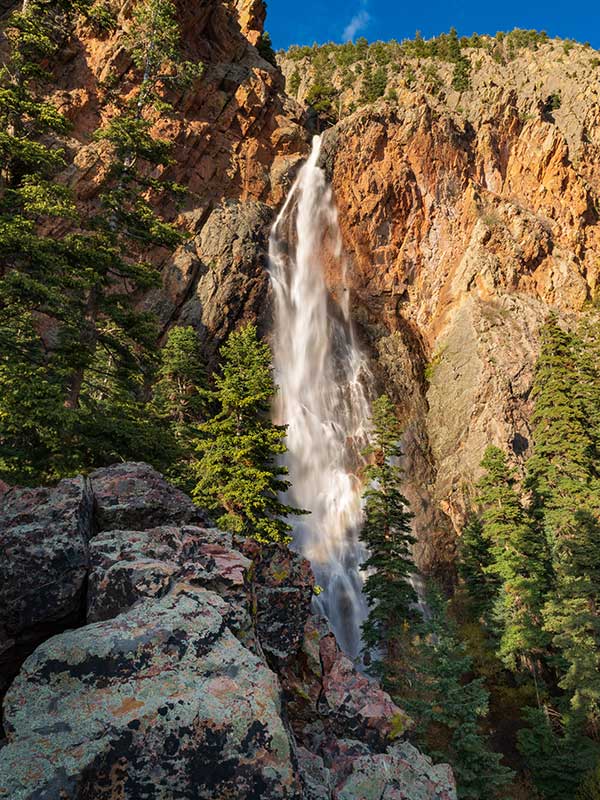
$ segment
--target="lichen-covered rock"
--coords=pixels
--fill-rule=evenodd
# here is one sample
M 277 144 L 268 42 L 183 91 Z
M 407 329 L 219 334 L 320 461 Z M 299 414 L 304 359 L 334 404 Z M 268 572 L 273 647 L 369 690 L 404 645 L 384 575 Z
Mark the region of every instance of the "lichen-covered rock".
M 141 598 L 164 596 L 177 580 L 213 590 L 230 603 L 236 618 L 238 628 L 250 626 L 248 589 L 245 578 L 251 563 L 248 559 L 232 547 L 232 536 L 217 530 L 190 526 L 163 526 L 145 531 L 110 531 L 99 534 L 90 544 L 90 559 L 91 569 L 88 588 L 88 621 L 92 622 L 111 618 L 124 611 Z
M 124 464 L 96 471 L 89 482 L 81 478 L 63 482 L 53 490 L 7 490 L 1 515 L 3 540 L 20 584 L 10 583 L 6 563 L 0 593 L 7 600 L 0 616 L 0 666 L 9 654 L 14 671 L 0 673 L 0 693 L 5 691 L 24 657 L 42 641 L 10 687 L 4 703 L 5 739 L 0 747 L 0 800 L 259 800 L 334 800 L 363 800 L 374 775 L 388 774 L 380 796 L 396 800 L 407 785 L 419 791 L 412 800 L 452 800 L 437 791 L 437 772 L 428 764 L 417 774 L 415 758 L 390 751 L 374 756 L 402 733 L 409 721 L 377 684 L 359 673 L 341 652 L 325 619 L 309 614 L 315 578 L 306 559 L 282 546 L 261 547 L 254 541 L 234 543 L 233 535 L 200 525 L 204 516 L 186 497 L 146 464 Z M 47 596 L 39 577 L 51 578 Z M 87 621 L 82 590 L 87 585 Z M 83 626 L 64 633 L 65 625 Z M 431 793 L 422 793 L 428 779 Z
M 11 488 L 4 493 L 0 510 L 0 672 L 4 679 L 13 677 L 23 659 L 45 638 L 68 624 L 76 624 L 82 619 L 84 606 L 83 589 L 89 561 L 88 543 L 92 530 L 92 497 L 89 484 L 83 477 L 61 481 L 55 488 Z
M 5 800 L 90 800 L 166 800 L 173 797 L 192 800 L 248 799 L 281 800 L 301 798 L 300 782 L 294 771 L 290 742 L 281 717 L 279 688 L 276 676 L 229 631 L 231 608 L 216 594 L 186 585 L 178 585 L 172 593 L 159 600 L 148 599 L 116 618 L 57 636 L 45 643 L 29 658 L 5 699 L 5 714 L 8 743 L 0 752 L 0 799 Z
M 329 800 L 331 796 L 331 790 L 330 785 L 331 781 L 329 769 L 326 767 L 322 758 L 303 747 L 298 747 L 296 755 L 297 755 L 299 771 L 303 786 L 304 792 L 303 800 Z
M 376 681 L 359 672 L 350 660 L 341 652 L 334 636 L 323 618 L 313 615 L 306 622 L 302 647 L 291 662 L 282 666 L 279 670 L 294 731 L 299 742 L 310 750 L 338 747 L 340 740 L 352 739 L 360 742 L 368 751 L 382 749 L 402 736 L 412 725 L 410 718 L 393 703 L 389 695 L 383 691 Z M 346 756 L 341 751 L 336 760 L 343 760 Z
M 277 545 L 259 546 L 254 542 L 247 541 L 243 552 L 254 560 L 254 582 L 256 609 L 256 625 L 258 636 L 264 651 L 275 663 L 281 664 L 295 655 L 302 645 L 305 625 L 309 615 L 314 589 L 314 577 L 309 563 L 305 558 L 284 546 Z
M 329 636 L 333 637 L 325 618 L 311 614 L 306 622 L 301 646 L 292 661 L 280 666 L 279 671 L 280 677 L 285 694 L 287 708 L 294 731 L 299 741 L 305 744 L 313 744 L 313 736 L 323 734 L 324 728 L 319 717 L 318 704 L 322 692 L 323 662 L 321 655 L 321 643 Z
M 434 765 L 431 760 L 406 741 L 388 749 L 387 753 L 363 755 L 352 761 L 350 772 L 334 787 L 333 800 L 456 800 L 456 789 L 451 769 L 447 764 Z
M 98 531 L 123 530 L 143 530 L 162 525 L 209 524 L 205 513 L 195 506 L 189 497 L 168 483 L 164 477 L 149 465 L 142 463 L 125 463 L 96 470 L 90 476 L 95 502 L 96 524 Z
M 382 747 L 404 734 L 411 725 L 411 719 L 393 703 L 389 695 L 381 689 L 377 682 L 358 672 L 350 660 L 340 653 L 329 670 L 325 671 L 323 677 L 323 691 L 319 701 L 319 707 L 321 714 L 327 717 L 329 728 L 339 736 L 355 738 L 368 743 L 376 748 Z

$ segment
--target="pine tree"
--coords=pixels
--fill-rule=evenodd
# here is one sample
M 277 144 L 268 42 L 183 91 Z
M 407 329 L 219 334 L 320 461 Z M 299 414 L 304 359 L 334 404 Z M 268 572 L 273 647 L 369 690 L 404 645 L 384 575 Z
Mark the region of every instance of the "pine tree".
M 277 68 L 277 59 L 272 44 L 271 38 L 269 33 L 265 30 L 261 35 L 257 43 L 257 49 L 262 58 Z
M 288 90 L 290 95 L 296 98 L 297 97 L 301 82 L 301 77 L 297 67 L 292 74 L 289 80 L 289 85 Z
M 159 414 L 172 423 L 180 438 L 189 434 L 191 427 L 201 422 L 205 414 L 207 404 L 208 386 L 205 363 L 198 334 L 191 326 L 172 328 L 160 353 L 160 364 L 157 374 L 157 380 L 153 388 L 153 402 Z
M 460 92 L 466 91 L 470 88 L 471 82 L 470 78 L 471 70 L 471 64 L 469 59 L 465 56 L 461 54 L 456 60 L 454 64 L 452 80 L 452 88 Z
M 489 538 L 485 537 L 483 524 L 480 517 L 476 514 L 472 514 L 468 520 L 459 539 L 458 573 L 466 588 L 472 604 L 472 609 L 476 616 L 488 623 L 493 606 L 499 590 L 499 581 L 497 576 L 491 573 L 490 568 L 492 561 L 491 548 Z
M 549 637 L 542 632 L 542 609 L 548 585 L 548 554 L 544 536 L 523 508 L 515 488 L 516 479 L 514 471 L 509 468 L 505 454 L 498 447 L 488 447 L 481 465 L 487 471 L 478 486 L 484 534 L 490 543 L 492 561 L 487 569 L 490 574 L 495 575 L 501 584 L 496 610 L 499 627 L 499 656 L 513 672 L 526 667 L 534 677 L 538 674 Z
M 169 431 L 172 442 L 172 449 L 167 467 L 165 471 L 170 480 L 189 493 L 193 488 L 194 438 L 197 426 L 206 420 L 209 410 L 209 390 L 205 364 L 198 334 L 191 326 L 172 328 L 160 353 L 160 362 L 149 408 L 151 414 L 156 414 Z
M 600 720 L 600 524 L 597 517 L 587 511 L 577 510 L 574 516 L 574 529 L 567 543 L 559 549 L 555 548 L 556 589 L 547 602 L 544 612 L 546 630 L 553 634 L 553 644 L 561 653 L 567 665 L 558 685 L 567 692 L 570 700 L 569 724 L 584 727 L 588 719 L 596 728 Z
M 569 525 L 568 510 L 560 499 L 565 496 L 571 496 L 586 484 L 593 471 L 593 446 L 579 385 L 579 375 L 575 355 L 575 337 L 561 328 L 555 315 L 550 316 L 540 332 L 541 348 L 536 367 L 532 394 L 535 404 L 532 416 L 534 441 L 533 452 L 527 464 L 527 485 L 534 492 L 538 510 L 543 506 L 543 517 L 552 538 L 559 537 L 562 525 Z
M 384 95 L 387 84 L 387 72 L 385 66 L 379 66 L 374 72 L 371 63 L 368 59 L 364 66 L 360 96 L 360 103 L 372 103 L 380 97 Z
M 575 796 L 575 800 L 600 800 L 600 761 L 595 767 L 587 772 L 578 788 Z
M 272 376 L 270 349 L 267 344 L 258 340 L 255 325 L 248 324 L 231 334 L 221 350 L 223 362 L 221 374 L 215 377 L 215 389 L 211 397 L 219 409 L 216 416 L 199 426 L 195 442 L 198 458 L 193 466 L 196 483 L 193 496 L 198 504 L 219 512 L 218 525 L 240 536 L 253 538 L 260 542 L 288 542 L 291 525 L 285 520 L 289 515 L 304 513 L 283 503 L 279 496 L 291 486 L 285 478 L 287 470 L 277 462 L 285 452 L 286 427 L 273 424 L 269 418 L 270 404 L 277 389 Z
M 4 156 L 0 198 L 0 253 L 3 265 L 0 277 L 0 374 L 0 471 L 7 479 L 28 482 L 51 480 L 104 462 L 127 458 L 152 459 L 161 468 L 172 443 L 160 440 L 166 431 L 146 403 L 156 361 L 155 344 L 158 333 L 153 317 L 135 308 L 137 294 L 159 283 L 159 275 L 145 255 L 152 246 L 172 248 L 182 240 L 181 233 L 154 213 L 150 200 L 180 188 L 157 179 L 151 171 L 169 163 L 169 147 L 151 134 L 152 119 L 165 108 L 160 96 L 166 85 L 198 75 L 200 67 L 181 62 L 177 50 L 179 35 L 173 4 L 165 0 L 143 0 L 134 9 L 135 26 L 128 43 L 142 79 L 132 104 L 97 135 L 112 144 L 113 160 L 101 193 L 102 210 L 92 219 L 82 219 L 59 174 L 66 164 L 64 151 L 41 144 L 42 135 L 61 136 L 67 124 L 40 93 L 45 74 L 41 67 L 57 50 L 71 14 L 85 4 L 65 3 L 51 4 L 30 0 L 22 13 L 9 17 L 10 60 L 0 73 L 0 150 Z M 29 416 L 20 426 L 12 415 L 22 406 Z M 51 231 L 68 229 L 68 234 L 54 235 Z M 32 391 L 28 385 L 34 375 L 37 384 Z
M 545 629 L 553 635 L 553 644 L 561 652 L 566 664 L 559 683 L 571 699 L 571 724 L 584 724 L 587 717 L 596 726 L 600 720 L 600 555 L 600 485 L 597 462 L 596 420 L 600 398 L 595 392 L 594 368 L 584 356 L 585 348 L 575 335 L 562 329 L 555 315 L 551 315 L 541 331 L 541 349 L 534 380 L 534 443 L 532 455 L 527 464 L 527 479 L 533 493 L 535 512 L 543 525 L 550 544 L 556 587 L 544 609 Z
M 56 225 L 71 225 L 76 217 L 75 205 L 66 187 L 54 180 L 56 173 L 66 165 L 65 154 L 60 148 L 48 147 L 40 140 L 45 136 L 58 136 L 67 130 L 67 120 L 41 95 L 41 88 L 49 77 L 43 66 L 57 51 L 62 30 L 70 25 L 67 11 L 76 4 L 60 3 L 50 4 L 29 0 L 20 12 L 15 12 L 6 19 L 4 27 L 8 53 L 0 74 L 0 473 L 10 481 L 28 483 L 57 477 L 72 464 L 73 454 L 65 451 L 63 436 L 72 420 L 64 405 L 65 359 L 49 354 L 49 345 L 74 316 L 74 303 L 69 301 L 69 288 L 78 268 L 68 244 L 48 231 L 40 232 L 42 225 L 52 230 Z
M 598 744 L 575 732 L 562 730 L 559 718 L 551 716 L 547 709 L 527 709 L 524 714 L 527 725 L 518 732 L 518 748 L 534 781 L 544 800 L 564 800 L 575 796 L 576 791 L 586 774 L 598 760 L 599 754 Z
M 373 403 L 371 443 L 364 454 L 372 460 L 365 470 L 366 488 L 363 495 L 365 519 L 361 536 L 369 555 L 363 566 L 368 575 L 363 589 L 370 611 L 363 628 L 363 642 L 372 659 L 372 670 L 382 675 L 387 686 L 391 690 L 403 646 L 407 637 L 409 624 L 416 619 L 417 598 L 409 579 L 415 569 L 410 552 L 414 539 L 411 529 L 412 515 L 408 509 L 408 502 L 401 492 L 402 470 L 396 461 L 401 455 L 400 443 L 401 429 L 393 404 L 387 395 L 382 395 Z
M 447 613 L 445 602 L 439 593 L 431 589 L 426 600 L 431 614 L 420 626 L 421 642 L 419 646 L 412 695 L 402 698 L 402 704 L 416 721 L 416 733 L 422 747 L 436 760 L 449 761 L 454 771 L 460 800 L 476 800 L 504 797 L 502 791 L 513 777 L 512 771 L 500 764 L 501 756 L 490 749 L 481 727 L 488 710 L 489 695 L 481 678 L 469 680 L 465 677 L 472 672 L 472 663 L 457 635 L 454 626 Z

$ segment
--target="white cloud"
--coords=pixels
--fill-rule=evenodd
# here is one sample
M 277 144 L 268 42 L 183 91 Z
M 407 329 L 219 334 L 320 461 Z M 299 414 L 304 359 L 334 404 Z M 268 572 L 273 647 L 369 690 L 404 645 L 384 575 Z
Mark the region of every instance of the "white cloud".
M 345 28 L 342 34 L 342 41 L 346 42 L 354 39 L 354 38 L 358 32 L 366 27 L 372 18 L 367 10 L 364 6 L 362 9 L 355 14 Z

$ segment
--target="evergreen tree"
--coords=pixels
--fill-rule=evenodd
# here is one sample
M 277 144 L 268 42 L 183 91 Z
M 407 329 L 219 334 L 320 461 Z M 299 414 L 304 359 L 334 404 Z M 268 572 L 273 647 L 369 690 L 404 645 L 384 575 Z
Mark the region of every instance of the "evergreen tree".
M 165 344 L 160 353 L 160 364 L 157 374 L 157 379 L 153 391 L 153 402 L 160 415 L 172 423 L 180 436 L 188 435 L 191 427 L 201 422 L 206 410 L 208 391 L 208 384 L 205 365 L 198 333 L 191 326 L 171 328 Z
M 489 540 L 492 560 L 487 570 L 499 580 L 500 590 L 495 610 L 499 626 L 499 656 L 511 670 L 528 669 L 534 677 L 538 674 L 542 659 L 548 643 L 548 636 L 542 632 L 542 609 L 548 585 L 547 547 L 544 537 L 522 506 L 515 488 L 515 472 L 509 468 L 505 454 L 498 447 L 488 447 L 481 465 L 487 471 L 479 484 L 479 502 L 481 506 L 485 537 Z
M 50 232 L 56 226 L 72 224 L 76 216 L 75 205 L 66 187 L 55 181 L 53 176 L 66 165 L 64 150 L 46 146 L 41 137 L 58 136 L 67 130 L 67 120 L 42 96 L 41 88 L 49 77 L 43 66 L 58 50 L 61 31 L 69 26 L 69 3 L 50 4 L 29 0 L 20 12 L 14 12 L 5 20 L 4 29 L 8 51 L 4 64 L 0 69 L 0 473 L 10 481 L 29 482 L 57 477 L 73 458 L 65 449 L 62 437 L 72 420 L 64 407 L 65 359 L 49 355 L 49 345 L 60 333 L 60 327 L 74 317 L 74 300 L 69 290 L 79 267 L 68 244 Z
M 499 588 L 498 577 L 490 572 L 492 561 L 490 542 L 484 534 L 484 528 L 480 517 L 473 513 L 468 520 L 459 539 L 458 573 L 466 588 L 472 603 L 472 609 L 477 617 L 488 622 Z
M 409 579 L 415 569 L 410 552 L 414 539 L 411 529 L 412 515 L 408 509 L 408 502 L 401 492 L 402 470 L 396 461 L 401 455 L 400 443 L 401 430 L 393 404 L 387 395 L 383 395 L 373 403 L 371 443 L 364 454 L 372 460 L 365 470 L 366 488 L 363 495 L 365 519 L 361 536 L 369 555 L 363 566 L 368 575 L 363 589 L 370 611 L 363 628 L 363 640 L 366 650 L 373 656 L 372 669 L 382 675 L 388 688 L 392 688 L 402 650 L 407 637 L 407 625 L 416 619 L 417 598 Z
M 595 392 L 594 368 L 582 355 L 582 342 L 571 333 L 562 329 L 555 315 L 551 315 L 541 331 L 541 349 L 534 380 L 534 443 L 532 455 L 527 464 L 528 483 L 533 492 L 535 512 L 543 525 L 550 544 L 556 587 L 545 608 L 545 629 L 553 635 L 553 643 L 566 662 L 559 684 L 571 698 L 571 724 L 585 724 L 586 717 L 596 725 L 600 720 L 600 554 L 600 482 L 598 477 L 596 428 L 598 396 Z
M 372 68 L 371 62 L 367 60 L 364 68 L 360 96 L 360 103 L 371 103 L 384 95 L 387 84 L 387 72 L 385 66 L 379 66 L 374 72 Z
M 599 756 L 599 746 L 586 737 L 571 731 L 562 732 L 559 720 L 552 717 L 546 709 L 527 709 L 524 715 L 528 724 L 518 732 L 518 748 L 524 759 L 536 786 L 545 800 L 564 800 L 575 796 L 576 791 L 587 773 L 597 761 Z
M 532 394 L 535 404 L 532 416 L 534 440 L 533 452 L 527 464 L 527 484 L 534 492 L 537 510 L 543 518 L 549 535 L 552 539 L 560 536 L 563 525 L 569 528 L 570 520 L 567 504 L 561 502 L 561 498 L 577 494 L 580 488 L 585 486 L 594 470 L 593 457 L 594 451 L 586 414 L 586 407 L 581 394 L 575 351 L 575 336 L 561 328 L 555 315 L 550 315 L 540 334 L 541 348 L 536 367 Z
M 193 466 L 196 483 L 193 495 L 198 505 L 219 511 L 218 526 L 241 536 L 253 538 L 261 542 L 289 542 L 291 526 L 286 520 L 287 516 L 304 512 L 284 504 L 279 496 L 291 486 L 285 478 L 287 470 L 278 464 L 278 459 L 286 450 L 285 442 L 286 428 L 272 423 L 269 417 L 270 404 L 277 389 L 273 381 L 270 350 L 267 344 L 258 340 L 255 326 L 248 324 L 231 334 L 221 350 L 223 361 L 221 374 L 215 377 L 215 389 L 211 397 L 219 409 L 217 416 L 198 426 L 195 443 L 198 458 Z
M 600 800 L 600 761 L 595 767 L 587 772 L 578 788 L 575 796 L 575 800 Z
M 277 68 L 277 62 L 276 55 L 273 49 L 271 38 L 269 33 L 265 31 L 261 35 L 258 41 L 257 46 L 258 51 L 262 58 Z
M 457 91 L 461 92 L 466 91 L 470 88 L 471 82 L 470 80 L 471 66 L 470 60 L 464 55 L 460 55 L 455 61 L 453 70 L 452 83 L 452 87 Z
M 192 466 L 195 454 L 193 445 L 196 427 L 207 417 L 210 394 L 202 350 L 197 332 L 189 326 L 172 328 L 160 353 L 160 361 L 150 409 L 168 429 L 173 441 L 173 449 L 166 473 L 172 482 L 189 492 L 194 487 Z
M 143 76 L 131 109 L 118 116 L 98 135 L 113 144 L 113 160 L 102 191 L 102 209 L 93 220 L 81 220 L 71 197 L 56 175 L 66 164 L 64 151 L 41 144 L 41 135 L 65 133 L 66 122 L 39 94 L 44 75 L 41 67 L 57 49 L 75 3 L 51 4 L 30 0 L 23 12 L 9 17 L 10 61 L 0 74 L 0 144 L 6 163 L 0 188 L 0 254 L 2 258 L 0 316 L 0 358 L 5 367 L 0 374 L 0 419 L 0 472 L 10 480 L 33 482 L 53 479 L 108 461 L 126 458 L 153 459 L 158 467 L 165 465 L 160 455 L 169 451 L 169 442 L 159 442 L 164 430 L 148 410 L 147 395 L 155 363 L 156 326 L 150 315 L 135 310 L 136 293 L 158 284 L 158 273 L 145 258 L 148 247 L 174 247 L 183 237 L 153 212 L 149 199 L 173 188 L 152 176 L 154 167 L 168 163 L 168 146 L 152 137 L 150 115 L 158 113 L 160 88 L 179 75 L 174 55 L 178 34 L 173 5 L 165 0 L 145 0 L 134 8 L 136 26 L 128 45 Z M 20 427 L 10 415 L 21 405 L 32 413 L 32 418 Z M 72 230 L 56 236 L 47 230 Z M 33 390 L 28 386 L 34 374 L 37 382 Z M 29 395 L 37 403 L 22 402 Z M 51 222 L 61 216 L 60 226 Z
M 503 797 L 502 791 L 512 779 L 514 773 L 500 763 L 501 756 L 490 749 L 481 726 L 488 710 L 489 696 L 480 677 L 470 681 L 465 677 L 472 672 L 472 663 L 457 635 L 453 624 L 447 614 L 446 605 L 439 593 L 430 590 L 427 600 L 430 614 L 420 627 L 421 642 L 419 646 L 412 696 L 402 698 L 403 705 L 417 723 L 416 732 L 422 747 L 436 760 L 448 761 L 452 765 L 457 782 L 459 800 L 477 800 Z
M 306 101 L 311 108 L 326 119 L 333 118 L 334 106 L 338 93 L 329 80 L 317 73 L 313 83 L 307 92 Z
M 296 68 L 291 76 L 289 80 L 289 86 L 288 90 L 290 95 L 297 97 L 301 82 L 301 77 L 299 72 L 297 68 Z

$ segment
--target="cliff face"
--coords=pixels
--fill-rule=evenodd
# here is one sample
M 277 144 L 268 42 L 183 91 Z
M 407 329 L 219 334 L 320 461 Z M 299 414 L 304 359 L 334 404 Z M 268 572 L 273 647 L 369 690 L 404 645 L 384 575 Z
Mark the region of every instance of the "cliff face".
M 470 65 L 470 88 L 460 93 L 452 88 L 452 64 L 412 58 L 387 66 L 389 101 L 381 100 L 350 113 L 348 106 L 360 106 L 361 75 L 356 64 L 347 72 L 334 66 L 332 83 L 339 89 L 344 118 L 326 132 L 322 159 L 335 191 L 350 268 L 355 317 L 375 363 L 378 383 L 397 399 L 405 425 L 407 492 L 416 515 L 419 565 L 447 575 L 456 536 L 485 445 L 492 443 L 510 447 L 517 462 L 525 457 L 530 441 L 531 384 L 539 326 L 551 307 L 570 319 L 580 315 L 596 292 L 599 266 L 600 112 L 595 51 L 551 40 L 532 49 L 522 48 L 505 60 L 489 49 L 462 50 Z M 172 107 L 156 125 L 156 133 L 172 142 L 174 162 L 167 176 L 189 188 L 183 209 L 161 208 L 169 218 L 177 217 L 192 236 L 174 255 L 151 254 L 162 269 L 164 287 L 143 301 L 158 314 L 164 329 L 177 320 L 195 325 L 203 337 L 209 359 L 237 321 L 255 317 L 268 332 L 271 320 L 266 262 L 267 237 L 275 209 L 281 205 L 298 164 L 307 154 L 309 136 L 302 104 L 316 75 L 310 61 L 280 57 L 281 72 L 261 57 L 256 49 L 266 14 L 262 0 L 179 0 L 178 6 L 184 56 L 207 65 L 202 79 L 170 100 Z M 103 145 L 92 140 L 92 132 L 111 118 L 139 81 L 123 43 L 130 23 L 131 5 L 114 2 L 115 32 L 100 35 L 82 23 L 64 45 L 52 97 L 74 124 L 67 144 L 76 157 L 69 177 L 83 206 L 94 203 L 100 176 L 108 164 Z M 293 101 L 283 90 L 297 69 L 301 79 Z M 332 289 L 342 280 L 332 267 L 329 277 Z
M 470 489 L 478 476 L 483 449 L 490 443 L 509 448 L 518 463 L 526 454 L 531 439 L 530 394 L 539 327 L 551 308 L 572 321 L 584 312 L 596 293 L 600 247 L 598 220 L 598 99 L 591 50 L 578 46 L 566 57 L 560 44 L 550 43 L 533 52 L 527 51 L 505 67 L 488 58 L 473 75 L 471 89 L 461 95 L 451 89 L 434 95 L 397 83 L 398 101 L 380 101 L 345 118 L 325 133 L 323 164 L 333 184 L 346 246 L 353 259 L 352 283 L 355 313 L 379 363 L 381 383 L 394 394 L 405 415 L 408 495 L 417 514 L 421 565 L 434 569 L 452 559 L 454 532 L 460 530 Z M 551 91 L 560 96 L 560 107 L 550 112 L 544 100 Z M 568 66 L 556 66 L 559 50 Z
M 187 187 L 184 208 L 164 207 L 159 210 L 169 219 L 176 219 L 192 236 L 172 257 L 159 252 L 151 255 L 163 272 L 163 289 L 145 301 L 157 313 L 165 329 L 175 318 L 193 322 L 203 334 L 209 349 L 218 344 L 237 320 L 253 316 L 264 304 L 267 284 L 264 266 L 265 234 L 269 227 L 273 207 L 282 202 L 289 184 L 290 171 L 307 150 L 299 107 L 285 96 L 280 72 L 262 58 L 255 48 L 266 12 L 262 0 L 181 0 L 177 4 L 183 58 L 205 64 L 204 74 L 185 90 L 174 90 L 166 99 L 172 108 L 163 112 L 153 128 L 156 135 L 171 142 L 173 163 L 162 176 Z M 119 107 L 134 91 L 139 78 L 124 44 L 131 22 L 132 3 L 110 3 L 115 19 L 114 31 L 101 34 L 90 25 L 80 21 L 61 51 L 61 62 L 54 69 L 53 101 L 73 124 L 66 145 L 75 156 L 74 167 L 67 176 L 83 208 L 96 202 L 99 182 L 108 165 L 106 145 L 93 140 L 93 133 L 119 113 Z

